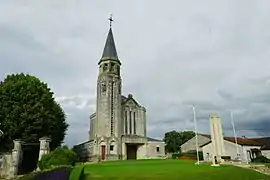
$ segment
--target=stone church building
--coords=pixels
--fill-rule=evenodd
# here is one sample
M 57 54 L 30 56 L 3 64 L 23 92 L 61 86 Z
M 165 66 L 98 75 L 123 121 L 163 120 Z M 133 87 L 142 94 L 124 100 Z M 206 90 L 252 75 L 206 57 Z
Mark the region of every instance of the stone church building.
M 78 155 L 80 160 L 85 161 L 98 161 L 115 160 L 136 159 L 165 158 L 165 143 L 162 141 L 150 138 L 147 137 L 146 118 L 146 108 L 139 104 L 131 94 L 125 97 L 122 93 L 121 62 L 118 57 L 113 35 L 112 28 L 110 27 L 101 59 L 98 63 L 99 69 L 99 74 L 97 80 L 97 87 L 96 110 L 90 117 L 89 141 L 83 143 L 75 146 L 74 148 Z

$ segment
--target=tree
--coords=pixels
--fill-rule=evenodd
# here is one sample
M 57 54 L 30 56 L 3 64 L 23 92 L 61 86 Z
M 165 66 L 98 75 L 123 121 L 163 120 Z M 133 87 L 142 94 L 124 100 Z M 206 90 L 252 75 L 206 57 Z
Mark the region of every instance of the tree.
M 172 152 L 172 153 L 180 151 L 180 146 L 190 139 L 195 136 L 195 133 L 192 131 L 183 131 L 181 132 L 172 131 L 165 133 L 165 135 L 164 140 L 166 145 L 165 148 L 166 152 Z
M 34 76 L 22 74 L 18 74 L 8 75 L 0 84 L 0 123 L 2 123 L 1 128 L 4 134 L 1 138 L 1 142 L 0 151 L 10 151 L 13 147 L 13 139 L 20 139 L 28 143 L 38 143 L 40 137 L 47 136 L 51 137 L 51 148 L 54 149 L 62 143 L 68 126 L 65 115 L 61 107 L 55 100 L 51 91 L 46 84 L 42 82 Z

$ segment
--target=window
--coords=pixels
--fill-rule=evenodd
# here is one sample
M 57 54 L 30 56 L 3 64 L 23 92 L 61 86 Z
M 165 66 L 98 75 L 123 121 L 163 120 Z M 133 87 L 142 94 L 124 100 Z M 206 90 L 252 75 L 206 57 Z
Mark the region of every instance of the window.
M 103 67 L 103 71 L 106 71 L 108 68 L 108 64 L 104 64 Z
M 114 147 L 113 145 L 110 145 L 110 151 L 113 151 Z
M 136 134 L 136 123 L 135 118 L 136 120 L 135 112 L 133 112 L 133 116 L 134 128 L 134 134 Z
M 156 147 L 156 152 L 159 152 L 160 150 L 160 148 L 158 147 Z
M 128 132 L 128 122 L 127 115 L 127 111 L 125 111 L 125 134 L 129 133 Z
M 114 69 L 114 63 L 111 63 L 110 66 L 110 71 L 111 73 Z
M 129 121 L 130 125 L 129 123 L 130 127 L 129 126 L 130 129 L 130 134 L 132 134 L 132 111 L 129 111 L 129 119 L 130 117 Z

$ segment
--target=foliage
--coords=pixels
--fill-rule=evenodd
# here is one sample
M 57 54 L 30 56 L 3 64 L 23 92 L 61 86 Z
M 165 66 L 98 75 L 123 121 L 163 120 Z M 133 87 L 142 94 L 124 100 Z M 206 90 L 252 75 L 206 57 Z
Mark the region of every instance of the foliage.
M 165 135 L 164 140 L 166 145 L 165 148 L 166 152 L 179 152 L 180 150 L 180 146 L 195 136 L 195 133 L 192 131 L 183 131 L 181 132 L 172 131 L 165 133 Z
M 70 175 L 69 180 L 79 180 L 83 179 L 84 173 L 84 167 L 83 165 L 79 165 L 77 166 L 72 170 Z
M 66 119 L 65 115 L 61 107 L 55 100 L 51 91 L 46 84 L 42 82 L 37 78 L 30 75 L 20 74 L 8 75 L 0 84 L 0 116 L 1 130 L 5 133 L 1 138 L 1 147 L 0 151 L 10 151 L 13 147 L 13 139 L 21 139 L 26 142 L 34 143 L 38 143 L 40 138 L 44 136 L 49 136 L 52 140 L 50 144 L 52 149 L 54 149 L 62 143 L 68 126 L 65 119 Z
M 50 169 L 54 167 L 65 165 L 69 165 L 73 166 L 75 165 L 76 157 L 76 153 L 65 146 L 61 147 L 56 148 L 54 151 L 53 151 L 48 154 L 42 156 L 41 160 L 38 162 L 38 166 L 41 170 Z
M 227 165 L 222 165 L 217 168 L 207 164 L 194 165 L 196 161 L 190 160 L 138 160 L 136 161 L 118 161 L 112 162 L 96 163 L 85 165 L 84 172 L 85 176 L 85 180 L 100 179 L 113 180 L 126 180 L 128 179 L 137 180 L 141 179 L 160 180 L 168 179 L 173 180 L 212 180 L 216 179 L 221 180 L 269 180 L 269 176 L 260 173 L 253 170 Z
M 180 153 L 173 153 L 172 155 L 172 159 L 177 159 L 179 157 Z
M 259 163 L 270 163 L 270 159 L 266 158 L 268 157 L 263 156 L 260 156 L 256 157 L 256 158 L 252 160 L 252 162 Z

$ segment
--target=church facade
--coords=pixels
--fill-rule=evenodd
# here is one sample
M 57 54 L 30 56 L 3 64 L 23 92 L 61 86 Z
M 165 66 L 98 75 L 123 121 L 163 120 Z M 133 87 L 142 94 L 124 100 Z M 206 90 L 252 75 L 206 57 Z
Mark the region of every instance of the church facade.
M 146 118 L 146 108 L 139 104 L 131 94 L 125 97 L 122 93 L 121 62 L 118 57 L 113 35 L 112 28 L 110 27 L 101 59 L 98 63 L 99 67 L 99 74 L 97 80 L 96 112 L 93 113 L 90 117 L 89 141 L 83 143 L 73 147 L 82 161 L 100 161 L 115 160 L 136 159 L 165 158 L 165 144 L 163 141 L 154 139 L 147 137 Z

